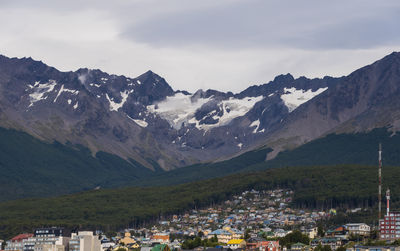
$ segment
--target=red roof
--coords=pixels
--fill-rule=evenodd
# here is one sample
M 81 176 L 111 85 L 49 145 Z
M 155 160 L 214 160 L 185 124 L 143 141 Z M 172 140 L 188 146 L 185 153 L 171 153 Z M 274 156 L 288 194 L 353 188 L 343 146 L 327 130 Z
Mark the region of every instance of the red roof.
M 11 239 L 12 242 L 19 242 L 23 240 L 24 239 L 26 239 L 33 236 L 33 234 L 29 234 L 25 233 L 26 234 L 20 234 L 16 236 Z

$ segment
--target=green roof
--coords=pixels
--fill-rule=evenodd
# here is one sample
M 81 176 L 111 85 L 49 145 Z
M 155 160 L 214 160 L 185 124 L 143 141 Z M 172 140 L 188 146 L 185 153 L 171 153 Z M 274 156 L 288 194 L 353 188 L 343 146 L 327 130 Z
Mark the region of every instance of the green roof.
M 164 244 L 158 244 L 154 246 L 151 250 L 152 251 L 163 251 L 166 247 L 168 245 Z
M 298 243 L 293 244 L 291 245 L 292 247 L 295 246 L 303 246 L 301 247 L 308 246 L 306 244 L 298 242 Z

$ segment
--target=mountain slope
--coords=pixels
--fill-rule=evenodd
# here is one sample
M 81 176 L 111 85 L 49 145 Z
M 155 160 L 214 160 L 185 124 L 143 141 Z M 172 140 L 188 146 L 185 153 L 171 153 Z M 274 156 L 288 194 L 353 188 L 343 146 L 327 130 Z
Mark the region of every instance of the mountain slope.
M 383 127 L 387 127 L 394 132 L 399 131 L 400 119 L 400 53 L 395 52 L 370 65 L 364 67 L 354 72 L 329 89 L 298 108 L 278 126 L 271 130 L 271 134 L 267 141 L 267 146 L 271 147 L 274 151 L 269 158 L 275 157 L 277 153 L 285 149 L 289 149 L 330 133 L 339 132 L 345 132 L 352 133 L 369 131 L 375 128 Z
M 368 132 L 335 134 L 335 133 L 311 141 L 294 149 L 280 152 L 275 158 L 266 161 L 268 154 L 271 154 L 272 149 L 261 149 L 253 150 L 234 158 L 220 162 L 199 164 L 178 169 L 167 172 L 155 174 L 143 181 L 138 181 L 135 185 L 144 186 L 150 184 L 167 185 L 171 185 L 224 176 L 229 174 L 250 172 L 264 170 L 272 168 L 295 167 L 316 166 L 345 165 L 358 165 L 377 166 L 377 154 L 379 142 L 383 144 L 383 162 L 384 166 L 400 166 L 400 134 L 393 135 L 387 128 L 378 128 Z
M 61 72 L 40 62 L 27 58 L 18 59 L 0 56 L 0 126 L 24 131 L 42 140 L 49 142 L 56 140 L 64 144 L 68 142 L 85 146 L 94 153 L 102 151 L 117 155 L 125 159 L 131 158 L 151 169 L 159 167 L 168 170 L 196 163 L 231 157 L 254 147 L 257 141 L 264 139 L 269 131 L 299 106 L 339 82 L 341 78 L 308 79 L 304 77 L 295 80 L 290 74 L 279 76 L 267 84 L 251 87 L 238 94 L 220 92 L 213 90 L 200 90 L 193 94 L 183 91 L 174 91 L 163 78 L 149 71 L 136 78 L 130 78 L 108 74 L 99 70 L 80 69 L 75 72 Z
M 98 152 L 95 157 L 91 155 L 90 151 L 82 146 L 64 145 L 56 142 L 52 144 L 44 143 L 25 133 L 0 128 L 0 178 L 0 188 L 1 192 L 0 201 L 28 197 L 46 197 L 76 192 L 84 190 L 91 190 L 97 187 L 112 187 L 132 185 L 145 177 L 153 175 L 155 172 L 132 160 L 126 161 L 117 156 L 102 152 Z
M 0 56 L 0 127 L 13 129 L 33 136 L 38 140 L 27 149 L 23 140 L 15 143 L 15 147 L 8 149 L 4 144 L 3 153 L 7 165 L 2 165 L 2 172 L 10 174 L 4 184 L 13 187 L 4 199 L 41 195 L 45 196 L 89 189 L 99 185 L 107 187 L 129 185 L 133 182 L 137 185 L 151 185 L 174 184 L 221 176 L 237 172 L 292 165 L 324 165 L 350 163 L 373 164 L 377 143 L 384 141 L 398 147 L 397 131 L 400 125 L 400 53 L 392 54 L 345 77 L 339 78 L 308 79 L 303 77 L 295 79 L 289 74 L 279 76 L 269 83 L 250 87 L 240 93 L 225 93 L 213 90 L 199 91 L 193 94 L 183 91 L 174 91 L 163 78 L 150 71 L 136 78 L 110 75 L 99 70 L 80 69 L 75 72 L 61 72 L 40 62 L 28 58 L 18 59 Z M 71 157 L 71 162 L 63 162 L 56 158 L 35 153 L 46 145 L 46 150 L 63 159 Z M 36 156 L 31 168 L 28 161 L 20 164 L 21 149 L 25 149 L 27 156 Z M 363 145 L 363 151 L 355 152 L 349 147 L 360 148 L 355 142 Z M 47 182 L 54 178 L 52 189 L 46 188 Z M 70 174 L 63 168 L 75 165 L 83 168 L 70 168 Z M 25 168 L 30 177 L 35 177 L 31 183 L 25 174 Z M 393 165 L 398 165 L 398 159 L 392 155 Z M 166 173 L 160 170 L 174 170 Z M 64 175 L 70 178 L 62 181 Z M 95 177 L 89 176 L 92 171 Z

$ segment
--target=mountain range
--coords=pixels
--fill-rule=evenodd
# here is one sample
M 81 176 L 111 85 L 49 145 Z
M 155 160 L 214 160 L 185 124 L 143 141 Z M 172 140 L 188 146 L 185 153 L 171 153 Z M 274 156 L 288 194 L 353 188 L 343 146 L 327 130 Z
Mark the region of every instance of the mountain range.
M 16 150 L 7 152 L 7 142 L 3 143 L 2 154 L 11 160 L 0 163 L 3 173 L 19 166 L 27 166 L 30 160 L 36 158 L 36 166 L 44 167 L 39 162 L 46 163 L 47 169 L 36 176 L 52 174 L 56 177 L 63 164 L 48 160 L 44 153 L 58 147 L 60 156 L 68 152 L 78 166 L 90 159 L 97 173 L 106 173 L 108 177 L 115 175 L 114 169 L 124 177 L 114 178 L 105 182 L 102 176 L 84 185 L 89 188 L 98 184 L 125 185 L 134 180 L 139 180 L 142 174 L 146 176 L 170 170 L 190 170 L 190 165 L 240 159 L 241 154 L 257 153 L 257 162 L 271 161 L 281 154 L 332 134 L 344 134 L 367 133 L 377 128 L 383 128 L 394 136 L 400 127 L 400 53 L 393 53 L 344 77 L 329 77 L 310 79 L 305 77 L 295 78 L 291 74 L 280 75 L 268 83 L 252 86 L 239 93 L 225 92 L 214 90 L 199 90 L 194 93 L 172 89 L 165 79 L 150 71 L 135 78 L 107 74 L 101 70 L 79 69 L 74 72 L 62 72 L 41 62 L 28 58 L 10 58 L 0 55 L 0 127 L 5 128 L 0 131 L 5 138 L 10 139 L 10 134 L 24 133 L 23 140 L 33 142 L 31 148 L 18 147 L 22 142 L 13 142 Z M 33 152 L 46 147 L 38 161 L 35 153 L 22 164 L 20 158 L 27 152 Z M 77 174 L 85 168 L 84 164 L 79 170 L 71 171 Z M 16 175 L 7 180 L 15 181 L 17 187 Z M 84 187 L 78 187 L 74 190 L 64 192 L 78 191 Z M 124 166 L 124 171 L 116 167 Z M 79 178 L 76 174 L 71 180 Z M 37 170 L 32 168 L 32 175 Z
M 260 139 L 264 140 L 273 127 L 279 124 L 300 105 L 338 83 L 341 78 L 308 79 L 304 77 L 295 80 L 290 74 L 279 76 L 269 83 L 250 87 L 238 94 L 220 92 L 213 90 L 200 90 L 192 94 L 185 91 L 174 91 L 163 78 L 149 71 L 134 79 L 122 76 L 110 75 L 99 70 L 80 69 L 75 72 L 62 72 L 30 58 L 17 59 L 1 56 L 0 63 L 1 126 L 21 130 L 43 140 L 77 144 L 87 147 L 94 153 L 101 151 L 112 153 L 126 159 L 131 158 L 150 168 L 154 168 L 154 161 L 165 170 L 169 170 L 195 163 L 229 157 L 259 145 Z

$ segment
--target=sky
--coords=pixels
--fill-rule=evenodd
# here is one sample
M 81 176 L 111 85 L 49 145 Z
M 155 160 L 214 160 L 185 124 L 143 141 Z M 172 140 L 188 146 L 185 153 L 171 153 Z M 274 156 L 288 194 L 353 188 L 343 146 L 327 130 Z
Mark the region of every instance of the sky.
M 276 75 L 290 73 L 296 77 L 305 76 L 310 78 L 327 76 L 344 76 L 395 51 L 400 51 L 400 0 L 373 1 L 369 0 L 337 0 L 333 1 L 315 0 L 292 1 L 278 0 L 167 0 L 66 0 L 0 0 L 0 53 L 9 57 L 31 57 L 64 71 L 74 71 L 80 68 L 100 69 L 109 73 L 134 77 L 150 70 L 165 78 L 175 90 L 187 90 L 193 92 L 199 89 L 211 89 L 238 92 L 250 86 L 270 82 Z

